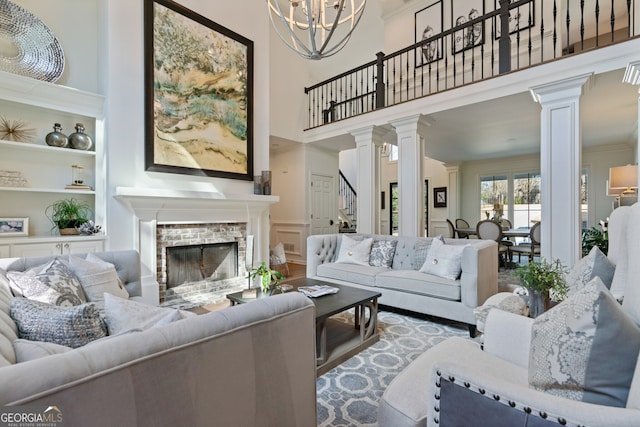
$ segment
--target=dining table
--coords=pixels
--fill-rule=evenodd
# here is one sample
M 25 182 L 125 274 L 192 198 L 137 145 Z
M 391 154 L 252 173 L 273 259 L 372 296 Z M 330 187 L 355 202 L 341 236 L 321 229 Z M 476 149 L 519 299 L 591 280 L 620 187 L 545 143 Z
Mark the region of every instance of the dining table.
M 502 233 L 503 237 L 528 237 L 530 233 L 531 227 L 519 227 L 517 228 L 511 228 L 503 229 Z M 470 227 L 463 227 L 459 228 L 455 228 L 456 233 L 460 234 L 477 235 L 477 231 L 476 228 Z

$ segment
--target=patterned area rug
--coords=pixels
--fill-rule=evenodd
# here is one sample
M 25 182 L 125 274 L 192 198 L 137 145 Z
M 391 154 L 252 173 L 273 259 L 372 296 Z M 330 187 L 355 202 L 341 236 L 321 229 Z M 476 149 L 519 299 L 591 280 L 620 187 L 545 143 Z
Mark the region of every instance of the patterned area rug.
M 378 401 L 393 378 L 397 375 L 412 361 L 428 349 L 447 338 L 453 336 L 469 337 L 468 330 L 465 325 L 425 316 L 419 318 L 388 311 L 380 311 L 378 317 L 379 332 L 381 336 L 380 341 L 323 375 L 317 379 L 317 398 L 318 426 L 376 426 Z M 347 312 L 335 317 L 342 321 L 353 324 L 353 312 Z

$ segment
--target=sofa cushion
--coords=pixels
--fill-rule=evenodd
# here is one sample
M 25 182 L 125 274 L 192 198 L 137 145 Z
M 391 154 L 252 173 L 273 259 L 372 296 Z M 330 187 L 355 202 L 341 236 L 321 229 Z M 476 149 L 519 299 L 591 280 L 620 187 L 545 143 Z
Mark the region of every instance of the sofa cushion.
M 75 274 L 60 260 L 56 258 L 43 265 L 28 270 L 24 272 L 20 271 L 9 271 L 7 274 L 12 290 L 15 295 L 42 302 L 59 306 L 73 306 L 82 304 L 87 302 L 87 299 L 79 281 Z
M 620 305 L 604 285 L 599 277 L 594 277 L 589 283 L 552 309 L 537 317 L 533 323 L 529 367 L 529 383 L 534 388 L 555 395 L 602 405 L 625 407 L 634 371 L 640 350 L 640 328 L 625 314 Z
M 317 276 L 344 281 L 367 286 L 376 286 L 375 280 L 376 274 L 388 271 L 385 267 L 379 267 L 365 266 L 353 264 L 329 263 L 325 263 L 317 267 Z
M 34 341 L 23 339 L 18 339 L 13 342 L 14 349 L 16 354 L 16 362 L 20 363 L 52 355 L 59 354 L 72 350 L 73 348 L 49 342 L 38 341 Z
M 69 266 L 78 277 L 87 297 L 88 300 L 95 303 L 97 307 L 103 309 L 104 303 L 104 292 L 124 298 L 128 298 L 129 294 L 120 280 L 117 273 L 114 265 L 99 258 L 89 252 L 84 259 L 77 256 L 69 256 Z
M 452 280 L 456 280 L 460 276 L 462 269 L 461 265 L 462 255 L 465 246 L 459 245 L 446 245 L 438 238 L 433 239 L 425 261 L 419 271 L 423 273 L 427 273 Z
M 379 273 L 375 278 L 375 286 L 383 288 L 446 299 L 458 301 L 461 299 L 461 294 L 460 281 L 447 279 L 433 275 L 419 272 L 414 270 L 388 270 Z
M 396 247 L 398 241 L 394 240 L 374 240 L 371 250 L 369 259 L 369 263 L 371 266 L 380 267 L 391 268 Z
M 424 238 L 400 236 L 388 236 L 397 241 L 396 248 L 392 265 L 392 269 L 397 270 L 407 270 L 411 269 L 416 270 L 422 265 L 415 266 L 416 246 L 420 241 L 426 241 L 430 242 L 432 238 Z
M 153 327 L 160 326 L 182 319 L 180 311 L 172 308 L 155 306 L 118 297 L 105 292 L 104 297 L 105 321 L 108 328 L 109 335 L 114 335 L 133 330 L 144 330 Z
M 572 267 L 567 276 L 566 281 L 569 288 L 568 296 L 581 289 L 595 277 L 599 277 L 607 288 L 610 288 L 615 270 L 615 266 L 607 258 L 597 246 L 594 246 L 589 253 L 589 254 L 581 259 Z
M 92 341 L 107 335 L 107 327 L 99 311 L 93 303 L 89 303 L 70 307 L 60 307 L 16 296 L 11 302 L 10 313 L 18 328 L 20 338 L 36 341 L 50 342 L 74 348 L 82 346 Z
M 373 238 L 366 238 L 361 241 L 353 239 L 345 235 L 342 239 L 338 256 L 335 262 L 340 263 L 355 264 L 367 266 L 369 265 L 369 260 L 371 249 L 373 242 Z

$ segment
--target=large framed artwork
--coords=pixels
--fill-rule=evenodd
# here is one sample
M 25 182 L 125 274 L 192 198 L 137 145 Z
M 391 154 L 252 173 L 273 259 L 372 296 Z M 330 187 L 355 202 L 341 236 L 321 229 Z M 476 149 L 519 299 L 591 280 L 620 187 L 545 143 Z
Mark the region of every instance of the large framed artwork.
M 513 34 L 523 30 L 535 26 L 535 0 L 531 0 L 527 5 L 523 5 L 509 11 L 509 34 Z M 495 39 L 499 39 L 501 35 L 501 28 L 499 16 L 495 16 L 494 19 L 494 29 Z M 494 0 L 494 6 L 496 10 L 500 7 L 498 0 Z M 509 4 L 515 1 L 514 0 L 510 0 Z
M 170 0 L 144 0 L 145 60 L 145 166 L 148 171 L 175 173 L 249 180 L 253 179 L 253 42 L 246 38 Z
M 451 18 L 452 22 L 452 28 L 462 25 L 472 20 L 480 17 L 484 15 L 484 0 L 451 0 L 452 14 Z M 452 35 L 452 53 L 455 54 L 474 47 L 484 44 L 484 25 L 482 21 L 471 26 L 455 32 Z
M 415 43 L 432 37 L 443 32 L 443 9 L 442 0 L 439 0 L 434 2 L 426 7 L 415 13 Z M 417 68 L 443 58 L 443 43 L 441 38 L 427 43 L 420 49 L 416 49 L 415 56 L 415 62 Z

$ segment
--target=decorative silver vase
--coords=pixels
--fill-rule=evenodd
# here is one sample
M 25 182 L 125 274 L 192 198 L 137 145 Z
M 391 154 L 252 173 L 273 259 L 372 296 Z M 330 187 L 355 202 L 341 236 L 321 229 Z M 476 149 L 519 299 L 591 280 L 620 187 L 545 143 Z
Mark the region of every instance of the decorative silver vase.
M 76 123 L 75 130 L 76 128 L 76 132 L 71 134 L 68 138 L 70 144 L 72 148 L 80 150 L 88 150 L 92 147 L 93 143 L 92 139 L 89 135 L 85 134 L 85 129 L 82 123 Z
M 45 138 L 45 142 L 50 146 L 59 147 L 68 147 L 68 140 L 67 136 L 62 133 L 62 128 L 59 123 L 55 123 L 53 128 L 53 132 L 48 133 Z

